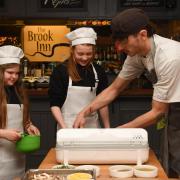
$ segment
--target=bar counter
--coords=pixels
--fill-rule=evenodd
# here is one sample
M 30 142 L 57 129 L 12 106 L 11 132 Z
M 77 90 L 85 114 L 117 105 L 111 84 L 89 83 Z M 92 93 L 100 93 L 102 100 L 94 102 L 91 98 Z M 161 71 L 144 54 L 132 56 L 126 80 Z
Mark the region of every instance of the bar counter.
M 149 179 L 160 180 L 164 180 L 168 179 L 168 178 L 161 165 L 157 159 L 157 158 L 153 151 L 151 150 L 150 149 L 149 159 L 147 163 L 145 164 L 153 165 L 157 167 L 158 169 L 158 174 L 157 178 L 126 178 L 129 180 L 140 180 Z M 55 151 L 55 150 L 53 147 L 48 153 L 44 160 L 41 163 L 39 167 L 39 169 L 49 169 L 53 167 L 53 166 L 58 164 L 56 160 Z M 99 180 L 117 180 L 121 178 L 114 178 L 110 177 L 108 171 L 108 167 L 112 165 L 96 165 L 100 167 L 100 176 L 96 179 Z
M 128 89 L 123 91 L 125 92 L 122 92 L 120 96 L 152 96 L 153 90 L 151 89 L 143 89 L 136 88 L 132 89 Z M 30 96 L 47 96 L 48 94 L 48 88 L 38 88 L 36 89 L 26 89 L 27 94 Z

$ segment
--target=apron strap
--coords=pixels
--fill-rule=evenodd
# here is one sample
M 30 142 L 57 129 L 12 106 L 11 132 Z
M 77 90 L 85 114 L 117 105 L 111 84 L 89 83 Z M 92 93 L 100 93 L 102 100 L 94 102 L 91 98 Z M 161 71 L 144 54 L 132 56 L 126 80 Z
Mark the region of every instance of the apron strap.
M 95 89 L 97 89 L 99 80 L 98 77 L 97 73 L 92 63 L 91 63 L 93 71 L 95 78 Z M 67 86 L 71 87 L 72 85 L 72 80 L 70 76 L 69 77 L 69 85 Z
M 91 64 L 92 66 L 95 78 L 95 89 L 97 89 L 99 80 L 98 77 L 97 73 L 93 65 L 94 64 Z
M 67 86 L 72 87 L 72 80 L 70 76 L 69 77 L 69 85 Z

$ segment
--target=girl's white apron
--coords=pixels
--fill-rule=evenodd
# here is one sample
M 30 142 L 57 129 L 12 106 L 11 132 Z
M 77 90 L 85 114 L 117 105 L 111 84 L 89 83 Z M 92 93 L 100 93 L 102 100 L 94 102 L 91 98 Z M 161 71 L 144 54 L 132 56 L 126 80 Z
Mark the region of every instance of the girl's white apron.
M 17 152 L 15 148 L 15 143 L 7 140 L 5 139 L 0 138 L 0 180 L 12 180 L 16 177 L 22 177 L 25 171 L 25 155 Z M 23 132 L 23 105 L 20 106 L 19 104 L 7 104 L 7 125 L 6 129 L 15 129 L 21 131 L 19 132 Z
M 63 106 L 61 109 L 64 120 L 67 127 L 68 128 L 72 128 L 73 126 L 73 124 L 78 113 L 86 106 L 95 99 L 96 95 L 96 91 L 98 84 L 98 80 L 97 73 L 93 65 L 92 65 L 95 78 L 96 82 L 95 83 L 95 87 L 86 87 L 76 86 L 72 86 L 72 80 L 69 76 L 69 83 L 68 88 L 67 97 Z M 90 115 L 91 116 L 86 117 L 86 121 L 85 128 L 95 128 L 99 127 L 98 114 L 99 113 L 95 112 Z

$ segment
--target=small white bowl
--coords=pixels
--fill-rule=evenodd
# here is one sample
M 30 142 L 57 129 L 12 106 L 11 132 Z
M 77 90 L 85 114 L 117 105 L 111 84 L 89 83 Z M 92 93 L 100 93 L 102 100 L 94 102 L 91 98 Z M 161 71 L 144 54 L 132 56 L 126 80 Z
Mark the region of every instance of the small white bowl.
M 158 168 L 154 166 L 150 165 L 138 165 L 134 167 L 134 175 L 137 177 L 150 177 L 152 178 L 157 176 L 158 174 Z
M 82 165 L 77 167 L 74 169 L 87 170 L 93 170 L 94 169 L 96 173 L 96 177 L 98 177 L 100 174 L 100 168 L 98 166 L 92 165 Z
M 134 176 L 133 175 L 133 168 L 131 166 L 123 165 L 115 165 L 110 167 L 109 168 L 109 172 L 112 177 L 122 178 L 126 178 Z

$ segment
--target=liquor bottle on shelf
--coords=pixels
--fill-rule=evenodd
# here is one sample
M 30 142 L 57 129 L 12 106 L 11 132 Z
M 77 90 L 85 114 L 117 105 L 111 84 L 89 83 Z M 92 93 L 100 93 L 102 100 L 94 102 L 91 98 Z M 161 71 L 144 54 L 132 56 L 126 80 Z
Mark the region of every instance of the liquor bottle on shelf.
M 102 65 L 103 64 L 102 57 L 103 59 L 102 50 L 100 46 L 97 46 L 97 52 L 96 57 L 97 59 L 96 60 L 97 64 Z
M 118 61 L 118 55 L 116 50 L 114 48 L 113 57 L 113 61 Z
M 41 76 L 44 77 L 45 73 L 45 64 L 43 62 L 41 65 Z
M 24 77 L 28 76 L 28 65 L 29 63 L 27 58 L 24 58 L 22 63 L 23 69 L 23 75 Z
M 106 61 L 106 56 L 107 58 L 106 53 L 106 48 L 104 47 L 102 47 L 102 56 L 103 56 L 102 60 L 104 64 Z
M 111 61 L 112 60 L 111 57 L 111 51 L 110 46 L 107 46 L 106 49 L 106 56 L 107 62 Z

